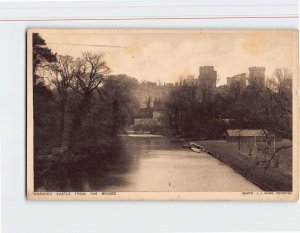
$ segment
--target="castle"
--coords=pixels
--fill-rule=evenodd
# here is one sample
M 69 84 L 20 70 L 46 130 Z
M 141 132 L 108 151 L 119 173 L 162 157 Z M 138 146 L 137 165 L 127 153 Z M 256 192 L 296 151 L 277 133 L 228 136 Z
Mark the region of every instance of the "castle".
M 231 77 L 227 77 L 227 85 L 230 87 L 234 87 L 238 88 L 243 89 L 246 87 L 246 83 L 247 79 L 246 73 L 240 73 L 242 74 L 235 75 Z
M 217 79 L 217 72 L 214 68 L 214 66 L 200 66 L 198 78 L 194 78 L 191 74 L 184 78 L 182 76 L 179 83 L 174 84 L 170 83 L 159 84 L 155 82 L 144 81 L 140 84 L 135 93 L 137 99 L 139 104 L 139 110 L 136 115 L 134 121 L 134 125 L 161 125 L 162 120 L 166 114 L 164 105 L 172 90 L 181 86 L 196 86 L 201 88 L 202 90 L 213 91 L 216 89 Z M 234 87 L 238 88 L 242 90 L 248 85 L 256 85 L 265 86 L 265 67 L 249 67 L 249 76 L 245 73 L 238 74 L 231 77 L 227 77 L 227 85 L 230 87 Z
M 145 127 L 150 126 L 161 126 L 166 116 L 165 106 L 164 105 L 167 99 L 170 95 L 172 90 L 181 86 L 199 86 L 205 89 L 215 90 L 216 86 L 217 77 L 217 73 L 214 69 L 214 66 L 201 66 L 199 69 L 199 75 L 197 80 L 191 74 L 186 77 L 180 77 L 182 78 L 179 83 L 172 84 L 172 83 L 157 84 L 156 82 L 145 81 L 141 83 L 135 93 L 137 99 L 139 104 L 139 110 L 136 114 L 134 121 L 134 126 L 141 126 Z
M 136 92 L 136 96 L 139 103 L 140 108 L 144 109 L 145 108 L 153 108 L 155 103 L 155 101 L 165 101 L 167 97 L 171 92 L 171 91 L 174 86 L 174 85 L 170 83 L 158 84 L 156 82 L 152 82 L 146 81 L 148 82 L 142 82 Z
M 265 84 L 265 67 L 249 67 L 249 75 L 248 82 L 249 80 L 249 85 L 255 85 L 264 86 Z
M 248 81 L 248 85 L 259 86 L 263 87 L 265 84 L 265 67 L 249 67 L 249 76 L 245 73 L 238 74 L 231 77 L 227 77 L 227 85 L 230 87 L 240 87 L 238 88 L 243 89 L 245 88 L 247 84 L 247 79 Z
M 201 66 L 199 69 L 199 74 L 198 78 L 200 87 L 203 88 L 208 88 L 212 89 L 216 88 L 217 76 L 217 71 L 214 70 L 214 66 Z
M 201 66 L 199 69 L 199 74 L 198 79 L 195 79 L 193 75 L 189 75 L 185 78 L 181 79 L 179 83 L 172 84 L 172 83 L 157 84 L 156 82 L 144 81 L 140 84 L 135 94 L 137 99 L 139 103 L 140 108 L 144 109 L 147 108 L 154 108 L 155 101 L 165 102 L 167 98 L 173 89 L 179 86 L 184 85 L 199 85 L 204 88 L 209 88 L 213 89 L 216 88 L 217 77 L 217 73 L 214 69 L 214 66 Z
M 181 80 L 180 79 L 180 83 L 173 84 L 171 83 L 157 84 L 156 82 L 144 81 L 141 83 L 135 93 L 137 99 L 139 103 L 139 107 L 142 109 L 149 108 L 154 108 L 155 102 L 158 101 L 165 102 L 167 98 L 173 89 L 179 86 L 184 85 L 196 85 L 204 89 L 214 90 L 216 88 L 217 80 L 217 72 L 214 68 L 214 66 L 200 66 L 198 78 L 196 80 L 193 75 L 189 75 Z M 240 87 L 238 88 L 243 89 L 248 85 L 246 84 L 253 85 L 265 86 L 265 67 L 249 67 L 249 76 L 245 73 L 238 74 L 231 77 L 227 77 L 227 85 L 233 87 Z

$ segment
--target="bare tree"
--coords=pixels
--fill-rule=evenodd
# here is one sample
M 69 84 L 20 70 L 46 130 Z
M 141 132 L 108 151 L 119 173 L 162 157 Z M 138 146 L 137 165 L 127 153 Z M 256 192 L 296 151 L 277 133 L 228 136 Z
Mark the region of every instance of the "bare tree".
M 251 95 L 247 103 L 251 102 L 249 106 L 249 114 L 250 118 L 259 124 L 264 126 L 263 128 L 276 133 L 280 135 L 285 138 L 292 139 L 292 103 L 291 74 L 286 71 L 287 70 L 277 69 L 270 80 L 269 79 L 266 87 L 257 89 L 255 88 L 251 90 Z
M 91 52 L 83 52 L 81 58 L 78 58 L 75 62 L 76 70 L 73 78 L 71 79 L 70 86 L 74 91 L 82 96 L 81 100 L 75 113 L 71 124 L 71 128 L 69 136 L 69 142 L 73 143 L 76 133 L 81 126 L 84 119 L 88 112 L 91 107 L 91 103 L 93 92 L 103 83 L 107 76 L 110 72 L 110 69 L 107 65 L 103 58 L 105 56 L 102 54 L 95 54 Z
M 94 54 L 91 52 L 82 52 L 82 58 L 76 59 L 76 64 L 77 68 L 74 79 L 72 79 L 71 86 L 74 91 L 82 95 L 87 96 L 91 95 L 96 88 L 101 84 L 110 72 L 110 68 L 108 67 L 106 63 L 103 59 L 104 55 L 102 54 Z
M 61 148 L 66 142 L 64 141 L 65 127 L 65 117 L 66 109 L 68 98 L 68 94 L 70 86 L 70 84 L 75 75 L 76 69 L 76 65 L 72 56 L 58 56 L 57 61 L 57 62 L 50 65 L 48 70 L 49 74 L 50 74 L 48 79 L 50 83 L 51 84 L 56 87 L 58 98 L 58 108 L 60 113 L 59 134 L 60 139 L 59 140 Z
M 253 85 L 248 86 L 248 87 L 241 99 L 240 104 L 243 105 L 243 112 L 242 117 L 251 123 L 255 124 L 255 126 L 277 134 L 284 138 L 292 140 L 292 74 L 286 69 L 276 69 L 271 79 L 268 80 L 265 86 Z M 259 161 L 267 164 L 266 169 L 273 163 L 277 167 L 279 163 L 277 154 L 280 150 L 290 148 L 291 146 L 284 146 L 277 148 L 271 156 L 269 156 L 268 161 Z

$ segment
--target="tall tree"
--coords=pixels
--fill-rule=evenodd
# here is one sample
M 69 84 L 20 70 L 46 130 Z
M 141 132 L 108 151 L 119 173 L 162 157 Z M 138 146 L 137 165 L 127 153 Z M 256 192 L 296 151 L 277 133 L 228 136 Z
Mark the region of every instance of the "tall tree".
M 134 114 L 137 110 L 138 104 L 134 94 L 137 88 L 138 84 L 137 80 L 126 75 L 110 75 L 104 84 L 103 88 L 99 89 L 100 101 L 105 101 L 106 103 L 107 109 L 103 111 L 108 111 L 110 114 L 111 129 L 112 129 L 111 133 L 115 135 L 119 130 L 128 125 L 132 123 Z
M 293 133 L 292 132 L 292 75 L 287 69 L 276 69 L 271 79 L 268 80 L 265 86 L 253 85 L 249 85 L 243 93 L 239 101 L 239 112 L 240 120 L 247 126 L 263 129 L 281 136 L 281 137 L 292 140 Z M 265 169 L 267 169 L 272 163 L 274 167 L 279 166 L 279 160 L 278 151 L 292 147 L 292 143 L 291 145 L 286 145 L 276 148 L 274 152 L 266 159 L 257 163 L 262 162 L 266 163 Z
M 54 53 L 46 46 L 46 42 L 45 41 L 39 34 L 40 33 L 33 33 L 32 36 L 33 59 L 33 84 L 36 85 L 40 77 L 37 73 L 38 68 L 42 66 L 42 67 L 47 65 L 47 63 L 54 62 L 56 61 L 56 54 L 52 54 Z
M 271 131 L 280 135 L 284 138 L 292 139 L 292 77 L 291 73 L 283 69 L 277 69 L 274 73 L 271 79 L 268 80 L 267 85 L 258 87 L 254 85 L 249 85 L 239 99 L 240 113 L 240 120 L 246 121 L 248 125 L 253 125 L 253 126 Z
M 49 81 L 55 88 L 57 92 L 57 97 L 58 107 L 60 114 L 59 132 L 60 130 L 59 138 L 60 146 L 64 146 L 65 142 L 65 136 L 64 138 L 65 130 L 65 115 L 68 98 L 68 94 L 71 80 L 74 78 L 76 70 L 76 66 L 73 57 L 69 56 L 58 56 L 57 61 L 49 66 Z
M 41 81 L 43 77 L 44 69 L 41 69 L 47 66 L 52 62 L 56 61 L 56 55 L 47 47 L 44 39 L 37 33 L 33 33 L 32 38 L 33 72 L 33 101 L 34 109 L 33 107 L 34 127 L 35 153 L 39 153 L 44 150 L 53 146 L 56 142 L 55 138 L 57 134 L 56 129 L 55 99 L 52 92 L 45 83 Z
M 71 79 L 70 86 L 73 90 L 81 96 L 77 109 L 75 111 L 71 125 L 69 137 L 69 141 L 72 145 L 73 143 L 77 132 L 80 128 L 85 118 L 91 107 L 91 101 L 94 93 L 97 89 L 104 81 L 108 77 L 106 76 L 110 73 L 110 69 L 107 65 L 103 54 L 95 54 L 91 52 L 83 52 L 81 58 L 78 58 L 75 62 L 76 70 L 73 78 Z

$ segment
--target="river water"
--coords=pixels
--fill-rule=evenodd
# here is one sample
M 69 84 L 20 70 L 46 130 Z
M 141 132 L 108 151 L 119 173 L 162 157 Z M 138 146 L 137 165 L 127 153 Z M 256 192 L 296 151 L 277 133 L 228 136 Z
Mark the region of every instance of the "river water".
M 68 167 L 62 164 L 56 166 L 52 166 L 48 173 L 40 178 L 41 182 L 36 182 L 36 191 L 83 191 L 87 192 L 92 191 L 126 191 L 130 192 L 139 191 L 172 191 L 185 192 L 189 191 L 198 192 L 203 192 L 207 191 L 211 192 L 260 191 L 259 188 L 237 173 L 232 169 L 210 155 L 205 153 L 196 153 L 187 148 L 182 148 L 182 142 L 172 142 L 169 137 L 149 135 L 134 135 L 120 136 L 119 140 L 117 153 L 109 155 L 110 161 L 102 159 L 93 161 L 88 159 L 81 162 L 74 167 L 69 165 Z
M 177 143 L 173 142 L 167 137 L 151 135 L 134 135 L 130 136 L 122 136 L 121 140 L 124 150 L 124 154 L 130 157 L 129 161 L 120 166 L 126 166 L 110 172 L 107 184 L 97 191 L 192 191 L 203 192 L 208 191 L 212 192 L 239 191 L 261 191 L 259 188 L 237 173 L 232 169 L 210 155 L 205 153 L 196 153 L 186 148 L 181 147 L 182 143 Z M 86 179 L 86 189 L 90 189 Z M 117 182 L 108 182 L 110 181 L 119 181 Z

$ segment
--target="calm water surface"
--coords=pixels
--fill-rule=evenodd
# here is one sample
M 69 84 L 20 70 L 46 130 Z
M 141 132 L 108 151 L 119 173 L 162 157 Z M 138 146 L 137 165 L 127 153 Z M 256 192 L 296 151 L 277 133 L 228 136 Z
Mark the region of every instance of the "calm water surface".
M 181 147 L 182 143 L 174 143 L 167 137 L 151 135 L 133 135 L 129 136 L 120 136 L 120 141 L 121 145 L 113 163 L 106 163 L 101 160 L 102 165 L 86 160 L 84 166 L 81 162 L 76 168 L 66 168 L 62 165 L 56 168 L 52 168 L 50 175 L 45 176 L 41 185 L 37 187 L 36 191 L 182 191 L 208 191 L 212 192 L 231 191 L 259 191 L 260 189 L 230 168 L 211 156 L 205 153 L 196 153 L 186 148 Z
M 191 191 L 259 191 L 260 189 L 230 168 L 211 156 L 205 153 L 195 153 L 188 149 L 181 147 L 182 143 L 175 143 L 166 137 L 156 137 L 150 135 L 146 136 L 122 136 L 121 139 L 125 154 L 130 157 L 130 162 L 124 164 L 125 168 L 112 171 L 109 175 L 108 183 L 99 191 Z M 119 180 L 119 183 L 109 182 L 109 180 L 113 181 Z M 88 189 L 88 179 L 85 187 Z M 117 172 L 122 170 L 126 172 Z

